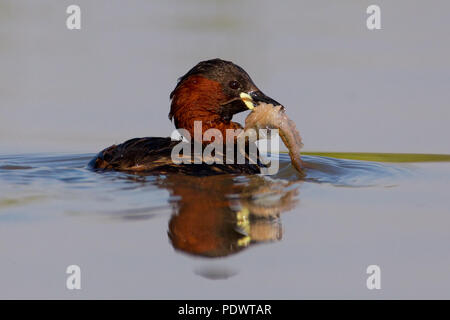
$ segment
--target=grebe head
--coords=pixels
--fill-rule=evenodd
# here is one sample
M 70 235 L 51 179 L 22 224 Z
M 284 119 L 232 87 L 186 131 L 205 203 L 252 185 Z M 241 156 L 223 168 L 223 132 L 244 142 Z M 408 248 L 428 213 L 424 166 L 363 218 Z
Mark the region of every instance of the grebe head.
M 200 62 L 180 78 L 175 88 L 170 95 L 172 101 L 169 115 L 169 119 L 174 120 L 176 128 L 183 128 L 189 131 L 193 128 L 193 121 L 203 121 L 204 130 L 214 127 L 228 128 L 234 128 L 239 125 L 230 121 L 234 114 L 254 108 L 254 103 L 263 102 L 279 105 L 279 103 L 263 94 L 256 86 L 245 70 L 230 61 L 226 61 L 219 59 L 213 59 Z

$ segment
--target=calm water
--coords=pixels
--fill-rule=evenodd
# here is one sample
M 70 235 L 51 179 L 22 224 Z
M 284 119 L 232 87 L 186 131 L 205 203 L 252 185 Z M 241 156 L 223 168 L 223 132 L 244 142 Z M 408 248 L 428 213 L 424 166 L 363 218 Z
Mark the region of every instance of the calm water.
M 96 173 L 85 167 L 92 154 L 27 154 L 0 156 L 0 248 L 1 252 L 0 297 L 131 298 L 339 298 L 449 297 L 450 275 L 448 189 L 450 162 L 413 163 L 399 164 L 339 159 L 316 156 L 303 156 L 309 165 L 305 179 L 299 179 L 286 154 L 280 154 L 281 168 L 278 174 L 272 177 L 228 175 L 213 177 L 189 177 L 181 175 L 149 176 L 114 172 Z M 65 267 L 77 263 L 82 269 L 82 291 L 72 292 L 65 289 Z M 382 269 L 382 290 L 373 292 L 366 289 L 366 266 L 377 263 Z

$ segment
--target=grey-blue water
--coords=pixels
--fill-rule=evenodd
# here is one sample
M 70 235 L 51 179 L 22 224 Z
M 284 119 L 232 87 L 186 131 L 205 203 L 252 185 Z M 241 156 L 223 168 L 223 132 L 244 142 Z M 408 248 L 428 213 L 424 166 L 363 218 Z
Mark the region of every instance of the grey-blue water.
M 450 260 L 447 248 L 449 243 L 448 186 L 450 175 L 450 162 L 398 164 L 339 159 L 314 156 L 302 156 L 310 167 L 304 179 L 299 179 L 286 154 L 280 154 L 280 172 L 274 176 L 225 175 L 213 177 L 192 177 L 176 174 L 160 176 L 137 175 L 119 172 L 94 172 L 85 167 L 93 154 L 25 154 L 0 156 L 0 298 L 294 298 L 387 298 L 448 297 Z M 66 267 L 73 264 L 80 265 L 82 272 L 82 290 L 66 290 Z M 380 265 L 382 272 L 382 289 L 371 291 L 366 288 L 366 267 L 372 264 Z

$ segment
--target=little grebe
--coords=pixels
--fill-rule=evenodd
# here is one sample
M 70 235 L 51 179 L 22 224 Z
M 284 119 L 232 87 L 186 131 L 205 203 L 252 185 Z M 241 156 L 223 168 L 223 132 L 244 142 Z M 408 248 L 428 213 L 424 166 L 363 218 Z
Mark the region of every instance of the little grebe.
M 185 130 L 194 138 L 194 121 L 202 121 L 202 133 L 211 128 L 218 129 L 225 138 L 227 129 L 242 129 L 242 125 L 231 121 L 234 114 L 254 108 L 253 103 L 263 102 L 277 106 L 279 103 L 268 97 L 257 88 L 250 77 L 242 68 L 231 62 L 218 59 L 214 59 L 200 62 L 179 79 L 175 89 L 169 94 L 172 101 L 168 119 L 173 120 L 176 128 Z M 233 164 L 223 163 L 208 164 L 204 162 L 198 164 L 174 163 L 171 158 L 172 150 L 181 141 L 175 141 L 168 137 L 148 137 L 131 139 L 121 144 L 108 147 L 99 153 L 89 164 L 91 168 L 96 169 L 159 173 L 177 172 L 195 175 L 212 175 L 224 173 L 259 173 L 261 163 L 252 163 L 238 164 L 233 160 Z

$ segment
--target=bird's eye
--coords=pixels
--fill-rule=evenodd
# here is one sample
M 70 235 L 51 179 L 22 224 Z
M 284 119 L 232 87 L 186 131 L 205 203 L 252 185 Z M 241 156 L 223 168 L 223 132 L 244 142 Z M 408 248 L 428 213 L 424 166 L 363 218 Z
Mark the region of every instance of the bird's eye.
M 240 88 L 240 83 L 237 81 L 234 80 L 229 82 L 229 87 L 232 89 L 236 89 Z

